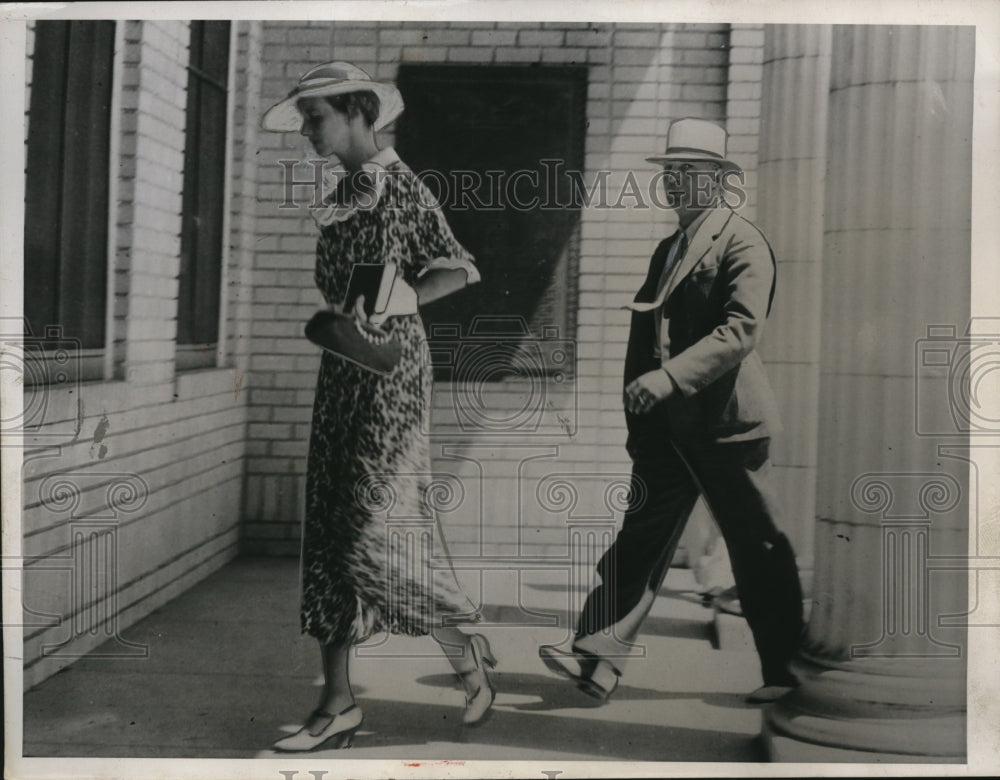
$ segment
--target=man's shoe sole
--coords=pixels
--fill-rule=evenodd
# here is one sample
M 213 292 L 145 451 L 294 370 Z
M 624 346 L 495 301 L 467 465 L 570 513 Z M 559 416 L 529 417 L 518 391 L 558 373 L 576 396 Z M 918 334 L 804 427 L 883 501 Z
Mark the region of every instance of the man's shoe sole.
M 592 679 L 581 674 L 575 674 L 565 666 L 561 659 L 565 655 L 567 659 L 572 658 L 576 660 L 574 655 L 564 654 L 544 646 L 539 649 L 539 655 L 546 667 L 561 677 L 574 681 L 580 691 L 591 697 L 601 701 L 606 701 L 618 686 L 617 674 L 614 678 L 614 683 L 609 690 Z
M 746 703 L 757 704 L 768 703 L 776 701 L 794 690 L 794 686 L 774 685 L 769 686 L 762 686 L 745 697 Z

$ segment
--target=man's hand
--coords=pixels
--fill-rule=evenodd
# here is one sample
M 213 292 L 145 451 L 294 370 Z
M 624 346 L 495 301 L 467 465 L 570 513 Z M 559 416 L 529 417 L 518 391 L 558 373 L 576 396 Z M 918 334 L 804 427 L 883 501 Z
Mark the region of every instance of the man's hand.
M 625 389 L 623 396 L 624 409 L 633 414 L 643 414 L 651 410 L 653 406 L 669 397 L 674 391 L 673 381 L 663 369 L 655 369 L 640 376 L 629 384 Z

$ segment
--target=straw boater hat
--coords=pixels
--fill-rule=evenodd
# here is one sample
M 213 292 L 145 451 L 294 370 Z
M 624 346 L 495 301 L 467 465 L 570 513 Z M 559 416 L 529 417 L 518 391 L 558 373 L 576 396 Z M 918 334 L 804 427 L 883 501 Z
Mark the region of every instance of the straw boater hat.
M 688 118 L 673 121 L 668 130 L 666 150 L 664 154 L 645 158 L 650 162 L 662 165 L 669 162 L 680 161 L 708 161 L 716 163 L 725 169 L 740 169 L 737 164 L 726 158 L 726 150 L 727 134 L 724 128 L 710 121 Z
M 380 103 L 379 113 L 373 127 L 377 131 L 392 122 L 403 111 L 403 99 L 396 87 L 388 83 L 373 81 L 365 71 L 347 62 L 334 61 L 314 67 L 303 75 L 287 97 L 267 110 L 261 119 L 261 126 L 264 130 L 280 132 L 299 131 L 303 120 L 296 104 L 302 98 L 324 97 L 360 91 L 372 91 L 378 96 Z

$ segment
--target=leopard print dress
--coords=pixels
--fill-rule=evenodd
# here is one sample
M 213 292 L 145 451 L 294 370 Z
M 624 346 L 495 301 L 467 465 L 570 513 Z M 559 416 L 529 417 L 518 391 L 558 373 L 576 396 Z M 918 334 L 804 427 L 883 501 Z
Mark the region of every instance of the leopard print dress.
M 380 376 L 324 351 L 322 356 L 313 411 L 307 473 L 306 512 L 303 531 L 301 629 L 324 643 L 358 643 L 377 631 L 424 636 L 447 615 L 458 623 L 471 607 L 448 567 L 440 541 L 434 545 L 435 519 L 427 500 L 432 481 L 428 433 L 432 377 L 428 347 L 421 318 L 417 314 L 387 318 L 382 328 L 403 345 L 402 359 L 390 375 Z M 374 206 L 355 209 L 325 222 L 318 243 L 314 281 L 329 304 L 342 302 L 354 263 L 395 262 L 398 276 L 412 285 L 421 271 L 438 267 L 465 268 L 470 282 L 479 280 L 471 255 L 458 243 L 426 188 L 389 148 L 372 159 L 389 174 L 379 179 L 384 186 Z

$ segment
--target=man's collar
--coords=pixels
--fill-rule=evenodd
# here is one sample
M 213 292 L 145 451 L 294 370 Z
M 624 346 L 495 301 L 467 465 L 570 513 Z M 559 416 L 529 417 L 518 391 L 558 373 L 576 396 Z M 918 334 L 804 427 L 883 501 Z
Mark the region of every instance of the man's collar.
M 718 209 L 703 209 L 698 215 L 683 231 L 686 237 L 688 246 L 690 246 L 697 232 L 710 214 Z

